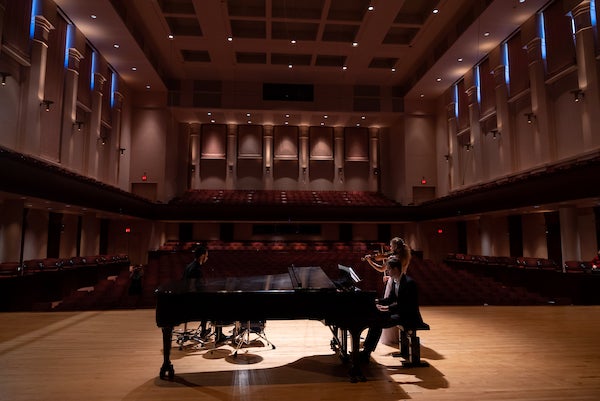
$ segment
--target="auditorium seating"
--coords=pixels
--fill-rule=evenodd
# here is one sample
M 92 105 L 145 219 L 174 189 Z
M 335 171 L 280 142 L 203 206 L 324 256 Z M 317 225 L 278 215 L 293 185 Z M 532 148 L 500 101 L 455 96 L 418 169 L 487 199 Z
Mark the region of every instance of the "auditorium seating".
M 590 269 L 586 269 L 586 262 L 576 261 L 567 261 L 561 266 L 551 260 L 543 258 L 530 258 L 518 257 L 467 255 L 459 253 L 453 253 L 446 256 L 445 262 L 454 268 L 465 269 L 473 273 L 495 278 L 510 287 L 521 286 L 546 296 L 556 303 L 591 304 L 599 304 L 600 300 L 597 289 L 600 284 L 600 274 L 596 274 Z
M 562 289 L 551 286 L 536 289 L 531 286 L 532 281 L 547 281 L 547 275 L 565 276 L 557 270 L 545 270 L 539 265 L 534 269 L 532 261 L 473 255 L 453 254 L 453 259 L 469 265 L 469 269 L 448 263 L 437 263 L 430 260 L 413 257 L 408 273 L 418 282 L 420 305 L 534 305 L 584 303 L 590 298 L 570 298 L 573 288 L 563 282 Z M 382 294 L 384 286 L 381 273 L 377 272 L 360 259 L 365 255 L 364 249 L 380 249 L 380 243 L 371 243 L 360 241 L 218 241 L 206 242 L 209 249 L 209 259 L 204 272 L 206 277 L 245 276 L 286 273 L 288 266 L 320 266 L 332 279 L 340 276 L 338 264 L 352 267 L 361 278 L 360 288 Z M 114 277 L 98 280 L 92 291 L 75 291 L 53 310 L 113 309 L 118 308 L 153 308 L 155 304 L 154 290 L 163 283 L 181 279 L 185 266 L 193 260 L 193 248 L 198 241 L 178 243 L 178 250 L 150 252 L 148 264 L 144 267 L 143 290 L 140 296 L 130 296 L 127 292 L 129 281 L 128 272 L 122 272 Z M 520 271 L 529 274 L 513 280 L 506 279 L 511 275 L 489 274 L 481 266 L 497 271 Z M 498 264 L 503 260 L 510 263 L 503 268 Z M 536 279 L 535 273 L 546 275 L 543 279 Z
M 21 263 L 17 262 L 5 262 L 2 269 L 3 273 L 0 277 L 0 310 L 5 311 L 28 310 L 44 310 L 61 301 L 79 288 L 92 288 L 99 282 L 107 277 L 119 274 L 123 270 L 129 269 L 129 259 L 127 255 L 120 254 L 116 255 L 93 255 L 81 257 L 63 258 L 45 258 L 26 260 Z
M 399 206 L 396 202 L 377 192 L 367 191 L 322 191 L 280 190 L 206 190 L 188 190 L 182 196 L 171 200 L 169 204 L 173 206 L 199 206 L 209 204 L 238 205 L 250 204 L 257 205 L 278 205 L 311 206 L 327 205 L 332 206 L 359 206 L 382 207 L 392 207 Z

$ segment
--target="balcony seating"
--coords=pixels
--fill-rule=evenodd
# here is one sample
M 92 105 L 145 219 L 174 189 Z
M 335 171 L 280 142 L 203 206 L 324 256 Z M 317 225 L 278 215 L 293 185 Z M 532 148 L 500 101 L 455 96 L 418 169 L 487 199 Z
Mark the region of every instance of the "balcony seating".
M 230 206 L 251 204 L 256 205 L 280 205 L 303 206 L 314 206 L 325 205 L 343 207 L 361 206 L 376 207 L 394 207 L 398 204 L 379 193 L 370 191 L 310 191 L 246 190 L 207 190 L 188 190 L 182 196 L 171 200 L 168 204 L 176 206 L 197 206 L 217 203 Z

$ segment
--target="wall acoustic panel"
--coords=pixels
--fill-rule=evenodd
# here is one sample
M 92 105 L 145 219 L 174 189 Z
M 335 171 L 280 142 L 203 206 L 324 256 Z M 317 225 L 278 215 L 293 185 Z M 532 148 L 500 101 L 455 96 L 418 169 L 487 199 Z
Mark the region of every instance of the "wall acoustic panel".
M 273 131 L 274 147 L 274 160 L 298 160 L 298 126 L 275 126 Z
M 363 127 L 349 127 L 344 130 L 345 160 L 348 161 L 369 161 L 369 136 L 368 129 Z
M 201 159 L 225 159 L 226 155 L 226 126 L 218 124 L 206 124 L 202 126 L 201 139 Z
M 334 155 L 333 152 L 333 127 L 310 127 L 309 133 L 310 149 L 310 160 L 333 160 Z
M 263 135 L 263 127 L 260 125 L 238 125 L 238 159 L 258 159 L 262 158 L 263 147 L 263 143 L 262 139 Z

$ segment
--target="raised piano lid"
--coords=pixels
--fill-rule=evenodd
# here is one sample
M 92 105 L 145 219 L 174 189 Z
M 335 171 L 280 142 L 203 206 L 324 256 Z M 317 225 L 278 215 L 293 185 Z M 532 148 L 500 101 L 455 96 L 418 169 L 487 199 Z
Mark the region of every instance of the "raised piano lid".
M 155 292 L 159 293 L 209 292 L 232 292 L 241 291 L 246 292 L 269 291 L 325 290 L 335 290 L 335 285 L 320 267 L 316 266 L 302 267 L 290 266 L 287 273 L 271 275 L 265 275 L 238 277 L 230 277 L 206 278 L 200 281 L 190 280 L 179 280 L 173 281 L 159 287 Z

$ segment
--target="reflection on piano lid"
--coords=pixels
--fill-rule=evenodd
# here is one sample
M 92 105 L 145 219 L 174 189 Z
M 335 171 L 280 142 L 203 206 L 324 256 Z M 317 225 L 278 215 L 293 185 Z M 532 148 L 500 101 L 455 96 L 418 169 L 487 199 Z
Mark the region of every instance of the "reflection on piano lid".
M 308 267 L 300 267 L 290 266 L 287 273 L 266 275 L 231 277 L 212 277 L 199 280 L 177 280 L 166 283 L 160 286 L 155 293 L 163 293 L 178 294 L 191 292 L 204 293 L 229 292 L 253 292 L 276 291 L 287 291 L 292 292 L 300 290 L 315 290 L 324 291 L 335 290 L 336 286 L 320 267 L 316 266 Z

